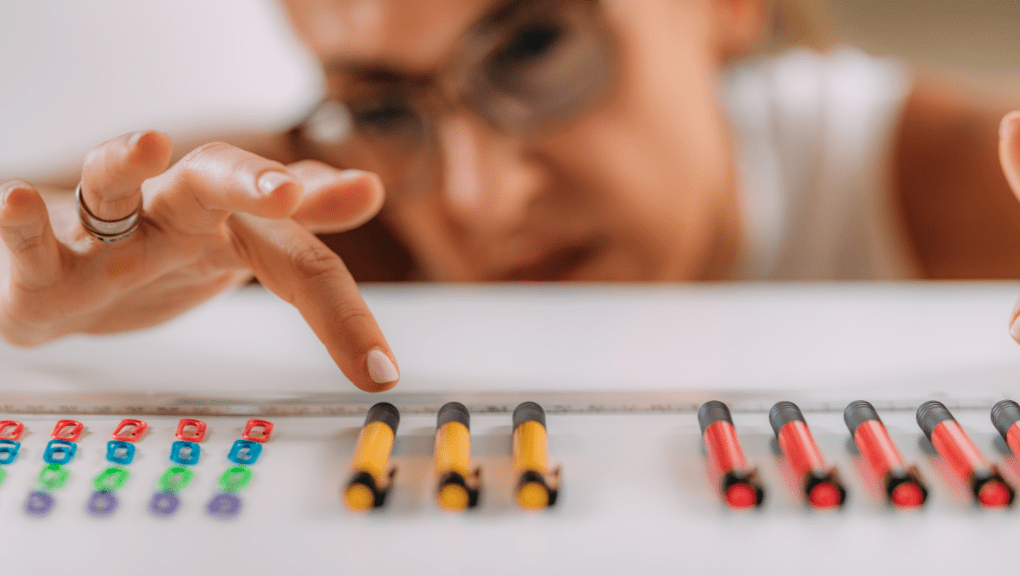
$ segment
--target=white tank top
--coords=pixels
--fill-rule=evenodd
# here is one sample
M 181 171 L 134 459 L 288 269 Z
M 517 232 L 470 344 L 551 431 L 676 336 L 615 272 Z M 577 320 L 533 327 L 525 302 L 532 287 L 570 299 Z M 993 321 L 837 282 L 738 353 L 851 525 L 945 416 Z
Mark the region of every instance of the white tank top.
M 807 280 L 902 279 L 919 277 L 919 270 L 909 249 L 893 197 L 892 152 L 901 112 L 910 87 L 910 71 L 899 60 L 872 57 L 854 49 L 842 48 L 823 54 L 801 49 L 736 65 L 723 78 L 723 92 L 736 140 L 741 200 L 745 221 L 744 238 L 734 280 Z

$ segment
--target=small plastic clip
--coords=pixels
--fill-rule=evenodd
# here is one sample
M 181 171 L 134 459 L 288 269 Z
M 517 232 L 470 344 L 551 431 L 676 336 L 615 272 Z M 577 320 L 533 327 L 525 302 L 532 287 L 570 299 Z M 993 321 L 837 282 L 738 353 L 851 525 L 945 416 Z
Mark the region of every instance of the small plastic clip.
M 206 433 L 206 423 L 197 419 L 189 418 L 182 418 L 179 422 L 175 435 L 179 440 L 193 442 L 202 442 Z
M 218 485 L 221 490 L 225 492 L 238 492 L 244 490 L 250 483 L 253 476 L 251 470 L 243 466 L 236 466 L 226 470 L 220 477 L 218 481 Z
M 242 505 L 241 501 L 236 495 L 228 493 L 220 493 L 213 497 L 209 502 L 206 507 L 208 513 L 215 518 L 222 520 L 228 520 L 237 516 L 241 509 Z
M 51 510 L 54 504 L 54 498 L 48 492 L 42 491 L 32 491 L 29 494 L 25 504 L 25 510 L 27 514 L 37 517 L 42 517 L 47 515 Z
M 8 440 L 19 441 L 24 430 L 24 426 L 20 421 L 6 420 L 2 420 L 0 423 L 0 440 Z
M 117 466 L 112 466 L 105 469 L 93 479 L 93 487 L 96 492 L 114 492 L 120 490 L 130 477 L 130 472 L 125 468 Z
M 112 440 L 107 443 L 106 459 L 113 464 L 126 465 L 130 465 L 133 460 L 135 453 L 135 446 L 123 440 Z
M 12 464 L 17 458 L 20 448 L 20 442 L 8 439 L 0 439 L 0 465 L 5 465 Z
M 249 441 L 261 443 L 268 441 L 274 428 L 274 424 L 266 420 L 253 418 L 248 421 L 242 434 L 242 438 Z
M 180 501 L 179 497 L 174 492 L 156 492 L 150 501 L 148 508 L 150 513 L 159 518 L 167 518 L 173 515 L 179 507 Z
M 37 484 L 42 490 L 53 491 L 61 489 L 66 485 L 70 477 L 70 473 L 68 469 L 62 465 L 58 464 L 49 464 L 44 466 L 37 478 Z
M 71 441 L 63 440 L 50 440 L 46 446 L 43 457 L 46 464 L 54 464 L 65 465 L 71 462 L 76 454 L 77 444 Z
M 57 422 L 50 437 L 55 440 L 63 440 L 71 442 L 76 442 L 84 429 L 83 423 L 74 420 L 62 419 Z
M 119 503 L 117 498 L 112 492 L 106 491 L 97 491 L 92 494 L 86 505 L 86 511 L 90 516 L 98 518 L 104 518 L 113 514 L 116 510 Z
M 158 485 L 161 493 L 174 493 L 183 491 L 190 485 L 194 478 L 194 472 L 187 468 L 180 466 L 171 466 L 161 476 L 158 481 Z
M 197 443 L 177 440 L 172 445 L 170 458 L 172 462 L 181 465 L 195 465 L 199 462 L 201 451 L 200 447 Z
M 236 440 L 233 444 L 227 458 L 235 464 L 244 465 L 252 465 L 256 463 L 260 455 L 262 449 L 261 445 L 253 441 L 247 440 Z
M 146 431 L 148 427 L 146 422 L 136 419 L 123 419 L 118 425 L 112 435 L 113 441 L 131 442 L 135 442 L 141 438 Z

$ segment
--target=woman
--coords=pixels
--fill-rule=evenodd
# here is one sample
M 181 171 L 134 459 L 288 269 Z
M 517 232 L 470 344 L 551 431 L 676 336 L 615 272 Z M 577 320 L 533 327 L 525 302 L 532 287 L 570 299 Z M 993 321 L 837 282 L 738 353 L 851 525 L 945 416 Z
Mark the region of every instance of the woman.
M 326 70 L 328 99 L 280 145 L 259 144 L 261 155 L 222 143 L 203 144 L 173 164 L 170 140 L 154 130 L 128 134 L 96 147 L 85 159 L 77 194 L 42 195 L 26 181 L 9 181 L 1 187 L 0 232 L 5 245 L 0 334 L 17 345 L 35 345 L 72 333 L 108 333 L 149 326 L 166 320 L 252 276 L 300 310 L 346 376 L 364 391 L 386 390 L 400 378 L 394 357 L 340 257 L 313 234 L 355 229 L 381 211 L 380 220 L 411 252 L 421 277 L 443 280 L 709 280 L 751 278 L 1016 277 L 1020 272 L 1020 217 L 1008 184 L 1020 194 L 1020 115 L 1003 119 L 999 166 L 994 135 L 1005 110 L 959 98 L 944 86 L 903 80 L 889 65 L 849 51 L 823 56 L 801 53 L 724 72 L 728 64 L 759 41 L 767 17 L 765 0 L 438 0 L 426 3 L 395 0 L 285 0 L 291 21 Z

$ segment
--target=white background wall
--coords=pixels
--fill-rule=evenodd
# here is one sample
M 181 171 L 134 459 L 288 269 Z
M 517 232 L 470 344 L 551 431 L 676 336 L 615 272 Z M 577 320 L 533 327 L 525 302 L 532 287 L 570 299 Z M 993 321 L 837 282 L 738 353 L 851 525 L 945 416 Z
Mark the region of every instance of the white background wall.
M 301 50 L 273 0 L 0 0 L 0 180 L 16 176 L 27 178 L 77 166 L 86 151 L 99 142 L 125 132 L 150 127 L 166 131 L 177 139 L 203 134 L 215 135 L 225 130 L 274 129 L 290 124 L 315 100 L 321 83 L 313 61 Z M 838 36 L 876 52 L 901 54 L 922 63 L 974 69 L 1017 80 L 1009 89 L 1020 92 L 1020 0 L 823 0 L 838 20 Z
M 95 144 L 122 133 L 143 128 L 158 128 L 178 139 L 204 131 L 213 134 L 226 130 L 269 129 L 286 126 L 312 104 L 319 93 L 320 78 L 313 61 L 298 44 L 273 0 L 184 0 L 162 1 L 93 0 L 83 1 L 39 0 L 26 1 L 0 0 L 0 179 L 34 176 L 69 166 Z

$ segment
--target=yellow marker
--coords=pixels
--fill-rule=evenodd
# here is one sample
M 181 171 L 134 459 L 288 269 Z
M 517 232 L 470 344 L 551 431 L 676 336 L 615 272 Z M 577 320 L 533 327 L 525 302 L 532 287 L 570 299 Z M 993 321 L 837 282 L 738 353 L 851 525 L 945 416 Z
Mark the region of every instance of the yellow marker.
M 435 466 L 438 477 L 437 500 L 440 507 L 452 511 L 459 511 L 477 505 L 480 483 L 480 469 L 471 470 L 470 448 L 469 413 L 465 406 L 457 402 L 448 402 L 438 412 L 435 451 Z
M 515 408 L 513 415 L 513 454 L 514 470 L 519 476 L 516 493 L 517 504 L 525 509 L 533 510 L 542 509 L 555 504 L 559 485 L 559 468 L 549 472 L 547 440 L 544 410 L 535 402 L 523 402 Z
M 389 469 L 389 457 L 393 446 L 400 417 L 397 409 L 391 403 L 381 402 L 371 407 L 366 417 L 365 424 L 360 435 L 352 462 L 353 474 L 344 491 L 343 497 L 346 504 L 352 510 L 363 511 L 383 505 L 396 469 Z

